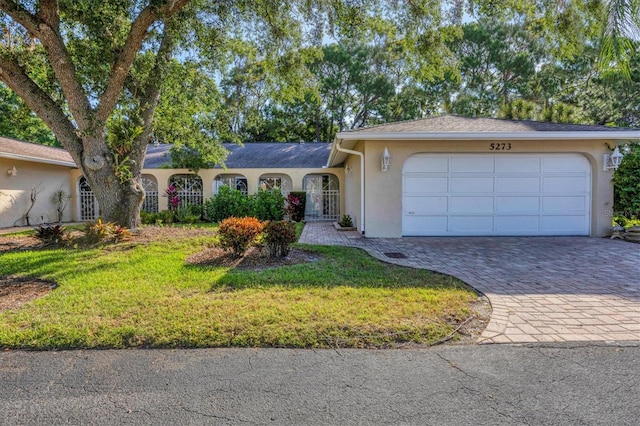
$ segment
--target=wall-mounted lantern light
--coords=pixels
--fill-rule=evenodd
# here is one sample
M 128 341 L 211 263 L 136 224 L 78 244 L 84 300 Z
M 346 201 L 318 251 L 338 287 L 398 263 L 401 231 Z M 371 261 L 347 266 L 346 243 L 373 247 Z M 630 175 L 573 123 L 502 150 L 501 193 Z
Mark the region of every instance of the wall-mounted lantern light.
M 620 151 L 616 146 L 612 154 L 604 154 L 604 165 L 603 170 L 606 171 L 613 169 L 613 170 L 617 170 L 624 156 Z
M 385 172 L 389 170 L 390 162 L 390 154 L 387 147 L 385 147 L 383 152 L 381 156 L 381 172 Z
M 13 167 L 7 171 L 7 175 L 15 177 L 18 173 L 17 168 L 16 170 L 15 166 Z

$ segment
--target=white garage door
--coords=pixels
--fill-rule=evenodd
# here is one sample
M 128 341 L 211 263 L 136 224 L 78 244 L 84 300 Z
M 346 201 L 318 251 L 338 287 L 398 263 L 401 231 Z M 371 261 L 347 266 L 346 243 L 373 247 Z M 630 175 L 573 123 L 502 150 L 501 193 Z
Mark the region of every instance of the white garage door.
M 403 170 L 403 236 L 487 236 L 588 235 L 590 227 L 591 169 L 588 159 L 578 154 L 504 154 L 500 155 L 482 154 L 416 154 L 406 161 Z

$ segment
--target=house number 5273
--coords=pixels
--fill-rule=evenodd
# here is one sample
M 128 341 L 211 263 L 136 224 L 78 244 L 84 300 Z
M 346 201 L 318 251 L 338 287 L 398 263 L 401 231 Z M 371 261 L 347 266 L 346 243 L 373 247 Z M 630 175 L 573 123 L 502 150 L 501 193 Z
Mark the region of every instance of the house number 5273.
M 512 147 L 511 143 L 491 143 L 490 145 L 490 149 L 491 151 L 502 150 L 510 150 L 513 148 Z

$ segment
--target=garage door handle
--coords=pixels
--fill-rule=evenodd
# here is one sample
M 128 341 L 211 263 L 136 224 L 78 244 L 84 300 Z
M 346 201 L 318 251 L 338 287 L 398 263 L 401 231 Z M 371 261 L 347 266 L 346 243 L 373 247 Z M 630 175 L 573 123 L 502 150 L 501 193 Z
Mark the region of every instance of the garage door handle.
M 409 215 L 412 215 L 416 213 L 412 211 L 411 211 L 406 213 Z

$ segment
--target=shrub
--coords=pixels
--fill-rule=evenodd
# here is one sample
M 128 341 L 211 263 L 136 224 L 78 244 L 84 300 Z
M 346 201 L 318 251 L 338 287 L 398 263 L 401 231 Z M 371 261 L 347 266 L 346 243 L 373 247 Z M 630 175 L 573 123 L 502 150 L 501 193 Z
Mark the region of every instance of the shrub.
M 142 210 L 141 209 L 140 214 L 141 223 L 147 225 L 152 225 L 157 223 L 159 219 L 158 213 L 149 212 Z
M 251 207 L 248 195 L 244 194 L 240 191 L 226 186 L 219 187 L 218 194 L 205 202 L 204 211 L 207 220 L 214 222 L 219 222 L 230 217 L 244 217 L 250 215 Z
M 284 205 L 285 199 L 279 189 L 269 190 L 258 189 L 258 192 L 252 197 L 251 210 L 251 215 L 263 221 L 277 220 L 282 220 L 284 216 Z
M 345 227 L 345 228 L 349 227 L 353 227 L 353 223 L 352 219 L 350 215 L 343 215 L 341 219 L 338 223 L 341 227 Z
M 68 237 L 68 235 L 65 227 L 60 225 L 41 225 L 35 229 L 35 237 L 41 241 L 45 245 L 57 245 L 63 243 Z
M 264 228 L 264 236 L 263 241 L 269 249 L 269 253 L 271 257 L 283 257 L 288 255 L 290 251 L 290 246 L 297 241 L 296 230 L 296 226 L 294 222 L 280 221 L 269 221 Z
M 302 191 L 303 192 L 290 192 L 287 197 L 286 213 L 291 221 L 298 222 L 303 221 L 305 216 L 306 202 L 306 192 Z
M 186 223 L 191 224 L 198 223 L 200 220 L 202 212 L 202 206 L 195 204 L 186 204 L 188 205 L 181 206 L 175 209 L 175 215 L 174 215 L 176 222 L 181 223 Z
M 109 222 L 104 222 L 100 218 L 93 222 L 85 224 L 84 236 L 85 240 L 88 244 L 95 244 L 110 241 L 116 243 L 131 239 L 132 235 L 129 230 L 116 224 Z
M 132 236 L 131 232 L 129 229 L 116 225 L 114 225 L 111 230 L 111 234 L 112 236 L 113 242 L 117 244 L 118 242 L 127 241 L 131 240 Z
M 169 224 L 173 223 L 175 220 L 175 212 L 170 210 L 163 210 L 159 212 L 158 211 L 157 216 L 156 223 Z
M 112 224 L 108 222 L 103 222 L 100 218 L 93 222 L 89 222 L 85 224 L 84 237 L 89 244 L 93 244 L 105 241 L 110 238 Z
M 219 244 L 224 250 L 231 250 L 236 257 L 242 257 L 250 246 L 261 233 L 264 227 L 264 223 L 254 217 L 245 217 L 241 218 L 233 217 L 222 220 L 218 228 Z
M 631 144 L 622 161 L 619 168 L 615 171 L 613 179 L 614 187 L 614 205 L 615 215 L 628 219 L 636 219 L 640 218 L 640 144 Z

